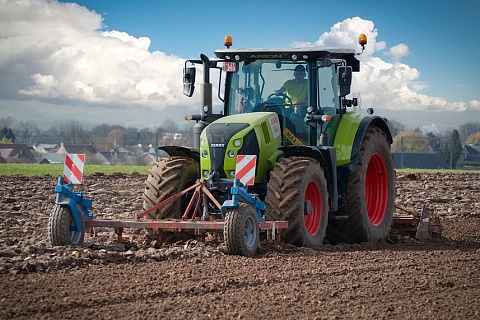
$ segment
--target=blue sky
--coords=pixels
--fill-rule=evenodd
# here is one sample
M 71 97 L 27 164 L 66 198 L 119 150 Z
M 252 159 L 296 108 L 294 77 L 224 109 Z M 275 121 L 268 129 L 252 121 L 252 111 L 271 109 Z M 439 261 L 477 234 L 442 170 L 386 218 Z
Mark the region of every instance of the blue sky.
M 160 1 L 92 0 L 86 1 L 0 0 L 0 117 L 12 116 L 17 119 L 39 121 L 47 124 L 76 115 L 78 119 L 116 123 L 127 126 L 148 126 L 154 117 L 159 124 L 166 114 L 175 120 L 185 113 L 197 111 L 196 99 L 187 99 L 181 93 L 181 69 L 186 58 L 197 58 L 201 52 L 212 56 L 215 49 L 222 47 L 224 35 L 233 36 L 235 47 L 288 47 L 302 45 L 355 45 L 359 33 L 366 33 L 370 36 L 366 51 L 362 56 L 362 71 L 355 85 L 366 107 L 373 106 L 377 112 L 413 128 L 450 130 L 470 121 L 480 121 L 480 64 L 478 60 L 480 49 L 480 1 L 411 0 L 397 1 L 244 1 L 236 2 L 214 1 Z
M 200 53 L 212 54 L 213 50 L 222 46 L 223 38 L 226 34 L 233 35 L 235 47 L 285 47 L 296 41 L 315 41 L 323 32 L 327 31 L 336 23 L 355 16 L 373 21 L 379 34 L 378 38 L 391 46 L 401 43 L 407 44 L 412 53 L 401 61 L 421 71 L 420 81 L 428 82 L 431 86 L 423 90 L 424 94 L 443 96 L 452 101 L 471 100 L 480 98 L 480 64 L 478 60 L 480 49 L 480 1 L 465 0 L 453 1 L 440 0 L 364 1 L 284 1 L 268 1 L 248 0 L 240 1 L 238 7 L 225 5 L 226 1 L 128 1 L 124 0 L 110 1 L 88 0 L 75 2 L 101 14 L 107 29 L 124 31 L 136 37 L 145 36 L 152 40 L 150 50 L 163 52 L 185 58 L 197 58 Z

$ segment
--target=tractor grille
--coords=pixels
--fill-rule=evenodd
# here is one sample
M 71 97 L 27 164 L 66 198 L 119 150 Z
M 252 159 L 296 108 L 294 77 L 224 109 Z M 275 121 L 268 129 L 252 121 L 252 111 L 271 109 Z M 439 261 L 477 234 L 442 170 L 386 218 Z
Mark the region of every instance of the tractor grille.
M 267 122 L 266 121 L 261 123 L 261 127 L 263 134 L 264 139 L 267 145 L 271 143 L 271 139 L 270 134 L 268 128 Z
M 224 163 L 226 148 L 233 135 L 249 126 L 249 124 L 243 123 L 232 123 L 226 124 L 222 123 L 214 124 L 209 125 L 206 129 L 206 134 L 209 144 L 211 162 L 212 170 L 214 170 L 218 173 L 220 178 L 226 178 L 224 170 Z M 244 144 L 246 143 L 244 139 Z
M 243 144 L 239 151 L 239 154 L 244 155 L 259 155 L 260 153 L 258 141 L 257 137 L 254 130 L 251 130 L 243 139 Z M 257 160 L 258 162 L 258 158 L 257 156 Z

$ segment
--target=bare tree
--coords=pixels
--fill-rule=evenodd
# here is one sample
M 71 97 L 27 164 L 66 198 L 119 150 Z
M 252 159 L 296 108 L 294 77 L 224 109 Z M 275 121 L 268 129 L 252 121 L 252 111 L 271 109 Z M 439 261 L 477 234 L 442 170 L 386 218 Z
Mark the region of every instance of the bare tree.
M 57 122 L 52 125 L 49 130 L 49 135 L 57 137 L 58 141 L 62 141 L 67 144 L 74 145 L 83 145 L 88 144 L 90 139 L 90 135 L 89 131 L 85 128 L 83 124 L 78 121 L 74 120 L 70 120 L 63 122 Z
M 469 144 L 476 145 L 480 145 L 480 131 L 476 133 L 469 136 L 468 135 L 467 142 Z
M 392 136 L 396 136 L 397 135 L 401 132 L 406 130 L 406 126 L 401 123 L 395 120 L 391 120 L 389 119 L 387 123 L 388 127 L 389 128 L 392 135 Z
M 410 131 L 404 131 L 396 135 L 393 139 L 392 148 L 391 146 L 392 152 L 409 153 L 423 153 L 428 151 L 428 147 L 427 138 L 422 134 L 418 132 L 409 130 Z
M 168 118 L 164 120 L 160 126 L 165 132 L 174 132 L 178 131 L 179 127 L 178 123 Z
M 467 138 L 472 135 L 478 132 L 480 132 L 480 122 L 468 122 L 470 123 L 466 123 L 460 126 L 459 135 L 460 133 L 460 140 L 462 141 L 466 141 Z
M 4 117 L 0 118 L 0 126 L 1 128 L 10 127 L 11 129 L 12 125 L 16 122 L 16 119 L 12 117 Z
M 109 149 L 116 149 L 120 147 L 125 146 L 125 139 L 126 135 L 125 134 L 126 130 L 118 129 L 118 128 L 110 131 L 107 138 L 108 145 Z
M 38 143 L 42 130 L 38 128 L 34 122 L 30 121 L 22 122 L 24 121 L 18 121 L 13 124 L 12 128 L 15 135 L 15 142 L 17 143 L 34 144 Z

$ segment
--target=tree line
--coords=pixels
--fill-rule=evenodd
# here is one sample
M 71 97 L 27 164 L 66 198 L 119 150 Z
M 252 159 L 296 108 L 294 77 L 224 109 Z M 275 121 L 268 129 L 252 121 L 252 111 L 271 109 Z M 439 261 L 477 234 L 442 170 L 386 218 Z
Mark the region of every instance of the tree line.
M 451 165 L 452 168 L 457 168 L 462 156 L 463 148 L 464 144 L 473 145 L 480 145 L 480 122 L 473 122 L 462 125 L 459 130 L 455 129 L 451 131 L 446 131 L 440 134 L 435 134 L 431 132 L 423 134 L 419 128 L 412 130 L 407 130 L 404 125 L 394 120 L 389 120 L 388 125 L 393 137 L 393 142 L 391 147 L 392 153 L 435 153 L 441 157 L 443 161 Z
M 110 151 L 120 147 L 142 145 L 142 146 L 172 144 L 173 134 L 180 133 L 182 137 L 181 145 L 193 147 L 193 122 L 187 122 L 181 129 L 179 124 L 170 119 L 164 120 L 160 125 L 142 129 L 109 124 L 91 125 L 75 120 L 56 122 L 47 129 L 41 129 L 32 121 L 18 121 L 10 116 L 6 118 L 0 118 L 0 143 L 22 143 L 30 145 L 47 144 L 58 144 L 62 142 L 68 145 L 91 145 L 98 151 Z M 449 163 L 455 168 L 462 154 L 463 144 L 480 145 L 480 122 L 471 122 L 463 124 L 460 128 L 438 134 L 432 133 L 423 134 L 419 128 L 411 130 L 404 125 L 394 120 L 389 120 L 388 125 L 393 137 L 392 152 L 397 153 L 420 153 L 433 152 L 441 156 L 445 162 Z
M 154 146 L 166 142 L 172 138 L 172 133 L 181 133 L 184 138 L 184 142 L 189 143 L 189 136 L 193 136 L 193 124 L 189 122 L 184 126 L 180 128 L 179 124 L 170 119 L 166 119 L 159 125 L 141 129 L 133 127 L 126 127 L 118 125 L 103 124 L 99 125 L 91 125 L 75 120 L 56 122 L 47 129 L 41 129 L 37 124 L 32 121 L 18 121 L 11 117 L 0 118 L 0 143 L 23 143 L 31 146 L 41 144 L 59 144 L 62 142 L 68 145 L 91 145 L 99 151 L 108 151 L 120 147 L 141 145 L 146 146 L 150 145 Z

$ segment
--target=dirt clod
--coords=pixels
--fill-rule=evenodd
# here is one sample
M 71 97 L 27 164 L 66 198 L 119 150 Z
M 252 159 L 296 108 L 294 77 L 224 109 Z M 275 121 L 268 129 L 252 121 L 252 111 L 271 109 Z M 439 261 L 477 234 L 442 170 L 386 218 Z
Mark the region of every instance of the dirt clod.
M 217 236 L 208 234 L 203 241 L 189 239 L 167 244 L 149 241 L 144 230 L 124 230 L 123 239 L 128 240 L 119 244 L 113 229 L 97 228 L 85 236 L 85 243 L 80 247 L 54 247 L 49 244 L 47 229 L 49 214 L 55 199 L 56 176 L 2 176 L 0 187 L 0 319 L 74 318 L 125 319 L 137 318 L 194 319 L 253 319 L 266 318 L 289 319 L 480 319 L 480 209 L 480 174 L 415 173 L 397 176 L 397 207 L 420 213 L 424 205 L 440 216 L 443 227 L 442 236 L 421 240 L 415 239 L 415 232 L 393 228 L 389 239 L 374 243 L 324 245 L 320 250 L 305 249 L 273 241 L 262 241 L 260 249 L 253 258 L 224 255 L 224 246 Z M 110 174 L 85 175 L 83 184 L 75 191 L 84 191 L 93 202 L 93 212 L 98 219 L 116 219 L 131 218 L 142 209 L 143 175 Z

